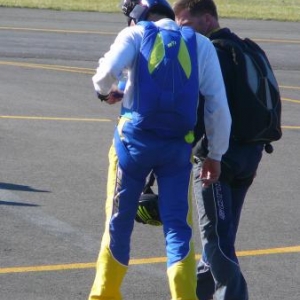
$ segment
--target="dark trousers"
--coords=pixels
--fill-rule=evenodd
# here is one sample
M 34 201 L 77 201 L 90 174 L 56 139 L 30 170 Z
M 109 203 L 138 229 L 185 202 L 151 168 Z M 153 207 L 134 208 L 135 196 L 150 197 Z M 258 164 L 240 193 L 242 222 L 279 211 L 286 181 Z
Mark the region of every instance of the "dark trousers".
M 202 246 L 202 257 L 198 264 L 197 273 L 197 295 L 199 299 L 204 300 L 214 299 L 219 300 L 248 300 L 248 294 L 247 283 L 241 271 L 235 249 L 235 242 L 242 208 L 246 194 L 255 177 L 256 171 L 262 156 L 263 145 L 242 145 L 231 142 L 228 150 L 222 159 L 222 169 L 219 181 L 212 185 L 206 188 L 202 188 L 199 175 L 202 167 L 202 160 L 198 160 L 194 165 L 194 195 L 196 199 L 199 217 L 199 222 Z

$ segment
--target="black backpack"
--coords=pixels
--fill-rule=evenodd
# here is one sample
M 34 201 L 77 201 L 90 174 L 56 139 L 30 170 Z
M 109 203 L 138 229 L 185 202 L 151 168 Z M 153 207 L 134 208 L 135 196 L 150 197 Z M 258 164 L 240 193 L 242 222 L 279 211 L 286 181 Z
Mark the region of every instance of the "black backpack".
M 281 126 L 281 99 L 278 84 L 269 61 L 264 51 L 253 41 L 247 38 L 234 41 L 230 39 L 214 39 L 212 41 L 219 55 L 221 51 L 226 51 L 233 61 L 233 87 L 234 95 L 228 99 L 232 118 L 232 122 L 231 137 L 235 140 L 242 143 L 262 143 L 268 145 L 265 150 L 272 153 L 272 148 L 269 144 L 280 139 L 282 135 Z

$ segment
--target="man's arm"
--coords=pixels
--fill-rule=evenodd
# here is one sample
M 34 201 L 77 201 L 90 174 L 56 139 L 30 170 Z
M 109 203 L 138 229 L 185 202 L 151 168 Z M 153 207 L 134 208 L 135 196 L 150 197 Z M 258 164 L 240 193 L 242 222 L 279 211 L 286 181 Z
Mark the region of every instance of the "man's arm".
M 96 71 L 96 73 L 92 78 L 94 88 L 100 100 L 105 101 L 111 104 L 118 99 L 120 100 L 120 94 L 118 89 L 114 89 L 113 87 L 116 86 L 117 82 L 122 76 L 123 70 L 131 66 L 136 54 L 135 42 L 132 34 L 130 34 L 131 28 L 124 28 L 118 35 L 114 42 L 111 46 L 109 51 L 105 53 L 103 57 L 99 59 L 99 65 Z
M 201 63 L 203 70 L 200 86 L 200 90 L 205 99 L 204 110 L 204 116 L 205 130 L 208 141 L 208 157 L 215 160 L 220 161 L 222 156 L 228 149 L 231 126 L 231 117 L 228 105 L 224 83 L 220 66 L 216 51 L 211 42 L 207 46 L 205 58 L 203 62 L 199 62 L 201 69 Z
M 217 181 L 220 175 L 221 169 L 220 163 L 222 156 L 228 149 L 231 125 L 231 117 L 228 105 L 224 83 L 218 58 L 214 47 L 211 42 L 203 41 L 206 47 L 205 54 L 200 57 L 199 66 L 202 67 L 202 72 L 200 78 L 200 93 L 205 97 L 204 110 L 204 120 L 205 128 L 208 144 L 208 154 L 206 159 L 204 160 L 200 177 L 203 183 L 203 186 L 207 186 L 212 183 Z

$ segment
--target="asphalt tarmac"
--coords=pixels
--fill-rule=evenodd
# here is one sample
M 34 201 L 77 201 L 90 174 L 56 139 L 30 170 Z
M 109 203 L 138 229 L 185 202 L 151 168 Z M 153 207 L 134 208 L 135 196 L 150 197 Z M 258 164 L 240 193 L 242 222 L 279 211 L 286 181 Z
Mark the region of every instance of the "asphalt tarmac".
M 86 300 L 95 275 L 94 267 L 103 230 L 106 181 L 108 162 L 107 154 L 111 141 L 120 105 L 110 106 L 99 102 L 95 96 L 91 80 L 99 58 L 107 51 L 117 32 L 125 26 L 125 20 L 122 14 L 110 14 L 0 8 L 0 220 L 1 224 L 0 245 L 0 300 Z M 281 88 L 283 111 L 282 118 L 283 138 L 275 143 L 273 155 L 264 154 L 256 179 L 248 194 L 243 211 L 236 244 L 241 267 L 248 282 L 251 300 L 300 300 L 300 151 L 300 23 L 223 19 L 220 24 L 230 27 L 241 36 L 253 38 L 267 51 Z M 170 299 L 167 283 L 164 244 L 161 228 L 136 224 L 132 238 L 131 264 L 122 288 L 124 300 L 163 300 Z M 197 248 L 197 257 L 201 254 L 197 226 L 195 226 L 195 241 Z

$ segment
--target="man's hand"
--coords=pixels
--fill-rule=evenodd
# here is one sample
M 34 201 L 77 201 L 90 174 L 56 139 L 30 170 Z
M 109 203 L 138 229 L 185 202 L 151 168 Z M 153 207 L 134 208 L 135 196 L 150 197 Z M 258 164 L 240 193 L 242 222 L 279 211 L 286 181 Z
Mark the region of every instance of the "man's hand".
M 202 170 L 200 174 L 200 178 L 202 181 L 202 186 L 205 187 L 206 187 L 213 183 L 217 181 L 220 175 L 221 171 L 221 166 L 220 161 L 215 160 L 208 157 L 203 161 L 202 168 Z
M 114 104 L 122 100 L 124 95 L 123 91 L 122 91 L 117 88 L 113 88 L 110 93 L 109 92 L 108 99 L 105 101 L 109 104 Z
M 111 91 L 108 95 L 102 95 L 98 93 L 97 94 L 97 95 L 100 100 L 105 102 L 109 104 L 114 104 L 122 100 L 122 99 L 124 95 L 123 91 L 122 91 L 115 87 L 113 87 Z

